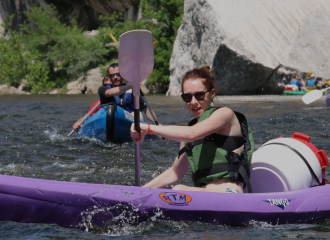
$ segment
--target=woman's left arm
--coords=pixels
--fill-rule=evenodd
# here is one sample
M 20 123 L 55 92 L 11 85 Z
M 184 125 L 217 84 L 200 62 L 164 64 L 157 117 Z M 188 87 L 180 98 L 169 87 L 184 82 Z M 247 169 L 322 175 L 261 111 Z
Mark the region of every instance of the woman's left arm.
M 203 121 L 192 126 L 176 126 L 172 125 L 166 126 L 160 126 L 144 124 L 140 124 L 141 134 L 135 131 L 134 123 L 132 125 L 131 130 L 133 141 L 137 143 L 143 142 L 145 135 L 150 134 L 157 135 L 169 139 L 177 141 L 182 141 L 191 142 L 195 140 L 209 135 L 220 130 L 228 124 L 232 124 L 235 115 L 231 109 L 227 108 L 220 108 L 215 111 L 211 116 Z

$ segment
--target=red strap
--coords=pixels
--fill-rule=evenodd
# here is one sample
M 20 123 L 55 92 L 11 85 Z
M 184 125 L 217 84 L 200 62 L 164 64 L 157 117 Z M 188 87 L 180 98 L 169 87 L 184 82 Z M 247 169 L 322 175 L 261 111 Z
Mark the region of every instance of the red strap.
M 150 134 L 154 131 L 150 130 L 150 124 L 148 124 L 148 133 L 146 134 L 151 135 L 153 134 Z

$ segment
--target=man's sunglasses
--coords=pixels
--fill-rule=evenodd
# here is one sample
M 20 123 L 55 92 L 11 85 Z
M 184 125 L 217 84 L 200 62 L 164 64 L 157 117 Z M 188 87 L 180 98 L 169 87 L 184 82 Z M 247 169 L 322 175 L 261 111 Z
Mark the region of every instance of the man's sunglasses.
M 120 77 L 121 76 L 120 73 L 116 73 L 114 74 L 113 74 L 108 75 L 112 78 L 114 78 L 116 76 Z
M 195 92 L 194 94 L 188 93 L 182 93 L 181 96 L 184 102 L 185 101 L 187 103 L 191 102 L 193 95 L 195 98 L 195 99 L 199 101 L 204 100 L 205 96 L 206 93 L 212 90 L 208 90 L 204 92 Z

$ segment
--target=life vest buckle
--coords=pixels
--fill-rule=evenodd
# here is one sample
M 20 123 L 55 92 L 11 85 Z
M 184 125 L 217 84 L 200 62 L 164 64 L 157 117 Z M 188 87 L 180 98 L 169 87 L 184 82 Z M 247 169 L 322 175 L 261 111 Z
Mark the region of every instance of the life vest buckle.
M 189 149 L 191 149 L 193 147 L 192 142 L 187 142 L 186 144 L 186 148 Z
M 191 177 L 193 182 L 195 182 L 195 174 L 193 173 L 191 173 Z M 196 180 L 197 180 L 197 179 L 196 178 Z

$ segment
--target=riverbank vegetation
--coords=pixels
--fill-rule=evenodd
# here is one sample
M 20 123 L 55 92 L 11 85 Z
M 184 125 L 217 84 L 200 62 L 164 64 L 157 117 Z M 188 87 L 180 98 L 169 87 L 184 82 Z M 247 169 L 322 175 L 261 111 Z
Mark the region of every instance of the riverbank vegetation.
M 0 84 L 18 87 L 22 82 L 25 78 L 25 89 L 34 93 L 45 91 L 52 88 L 63 88 L 70 80 L 75 79 L 93 68 L 107 64 L 118 56 L 118 48 L 108 44 L 112 42 L 110 32 L 118 39 L 121 34 L 127 31 L 137 29 L 146 29 L 152 32 L 154 40 L 158 42 L 155 48 L 155 60 L 154 71 L 148 79 L 147 84 L 156 85 L 166 88 L 169 83 L 169 63 L 177 30 L 180 26 L 183 14 L 183 0 L 141 0 L 142 19 L 138 21 L 129 20 L 125 22 L 123 13 L 115 12 L 110 16 L 100 16 L 103 24 L 97 29 L 99 34 L 93 37 L 86 35 L 84 29 L 79 28 L 76 22 L 70 23 L 60 22 L 61 17 L 54 6 L 50 5 L 45 8 L 33 7 L 26 13 L 26 22 L 21 26 L 19 31 L 12 30 L 11 25 L 14 15 L 7 19 L 4 24 L 6 38 L 0 39 Z

